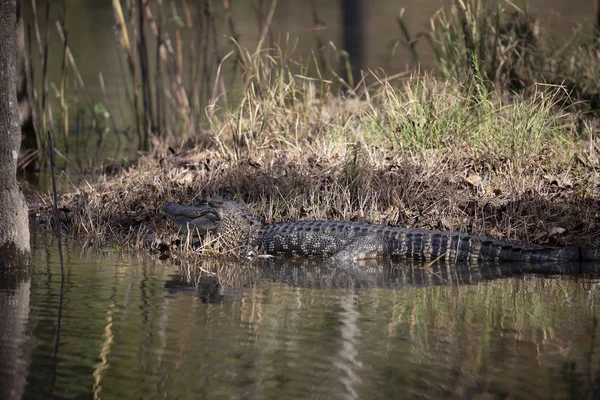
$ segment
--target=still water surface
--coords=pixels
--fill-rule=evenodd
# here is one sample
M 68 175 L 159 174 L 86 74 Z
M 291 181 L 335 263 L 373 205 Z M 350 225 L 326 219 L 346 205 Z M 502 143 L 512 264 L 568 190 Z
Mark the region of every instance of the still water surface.
M 428 270 L 419 265 L 369 265 L 335 270 L 312 262 L 263 261 L 254 266 L 216 260 L 194 266 L 112 253 L 84 253 L 72 244 L 65 247 L 65 283 L 61 283 L 57 245 L 37 235 L 33 239 L 33 272 L 24 292 L 0 285 L 0 310 L 5 310 L 17 298 L 26 310 L 4 317 L 0 349 L 12 349 L 10 366 L 1 362 L 0 384 L 13 386 L 13 395 L 27 399 L 56 398 L 152 399 L 157 398 L 416 398 L 531 399 L 598 398 L 600 391 L 600 345 L 598 341 L 598 280 L 591 277 L 524 274 L 516 265 L 509 268 L 435 268 Z M 205 273 L 199 268 L 215 270 L 218 276 Z M 8 335 L 7 323 L 14 327 Z

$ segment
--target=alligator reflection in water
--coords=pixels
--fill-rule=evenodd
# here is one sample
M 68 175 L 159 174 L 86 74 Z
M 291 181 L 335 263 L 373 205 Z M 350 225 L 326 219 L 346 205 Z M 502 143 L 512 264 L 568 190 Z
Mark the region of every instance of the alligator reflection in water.
M 224 265 L 221 260 L 204 260 L 203 269 L 188 265 L 181 266 L 179 274 L 173 276 L 164 286 L 171 292 L 196 288 L 203 302 L 210 303 L 217 303 L 222 301 L 226 295 L 240 297 L 243 289 L 265 280 L 305 288 L 384 288 L 397 289 L 410 286 L 457 285 L 466 285 L 530 273 L 549 275 L 566 275 L 592 277 L 600 277 L 600 263 L 541 263 L 535 264 L 523 263 L 487 264 L 473 265 L 438 262 L 430 264 L 416 261 L 398 262 L 369 260 L 339 264 L 334 266 L 321 260 L 268 258 L 259 260 L 251 265 L 246 265 L 233 263 Z M 217 271 L 210 273 L 206 268 Z

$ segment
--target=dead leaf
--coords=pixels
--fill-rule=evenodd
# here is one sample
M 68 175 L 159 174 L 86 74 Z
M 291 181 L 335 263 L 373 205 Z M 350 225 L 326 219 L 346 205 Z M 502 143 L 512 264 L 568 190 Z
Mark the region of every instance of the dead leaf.
M 559 176 L 553 175 L 544 175 L 544 179 L 546 179 L 550 185 L 552 185 L 556 186 L 560 188 L 571 188 L 573 187 L 573 183 L 570 177 L 566 173 L 564 174 L 560 174 Z
M 560 235 L 566 232 L 566 229 L 561 227 L 552 227 L 549 231 L 549 236 Z
M 502 231 L 497 227 L 495 227 L 490 231 L 490 235 L 494 237 L 503 237 Z
M 497 188 L 493 188 L 489 186 L 485 188 L 485 191 L 486 195 L 491 196 L 498 196 L 502 194 L 502 192 L 501 190 Z
M 472 174 L 465 178 L 465 180 L 466 182 L 473 186 L 478 186 L 482 184 L 482 178 L 477 174 Z
M 187 171 L 182 174 L 182 175 L 178 177 L 177 181 L 179 185 L 187 186 L 191 185 L 194 181 L 195 180 L 195 176 L 192 172 L 188 171 Z

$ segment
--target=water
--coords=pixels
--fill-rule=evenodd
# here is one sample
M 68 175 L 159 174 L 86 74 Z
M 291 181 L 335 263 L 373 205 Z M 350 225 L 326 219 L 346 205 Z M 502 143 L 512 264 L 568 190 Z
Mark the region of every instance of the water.
M 254 265 L 218 260 L 189 265 L 105 252 L 83 253 L 70 243 L 65 247 L 65 280 L 62 284 L 56 244 L 36 234 L 33 240 L 33 271 L 29 280 L 17 286 L 0 279 L 0 309 L 3 321 L 0 338 L 0 393 L 7 398 L 211 398 L 477 398 L 597 398 L 600 394 L 600 345 L 595 338 L 598 333 L 598 280 L 588 276 L 527 275 L 517 266 L 502 268 L 424 268 L 420 265 L 390 265 L 372 264 L 334 269 L 312 262 L 266 260 Z M 201 270 L 216 270 L 216 276 Z
M 124 58 L 124 52 L 116 35 L 114 11 L 110 2 L 86 2 L 69 0 L 65 2 L 66 8 L 69 46 L 90 98 L 90 107 L 75 83 L 70 82 L 68 99 L 71 128 L 68 152 L 59 134 L 55 138 L 58 148 L 72 160 L 81 161 L 83 170 L 91 157 L 100 160 L 110 157 L 116 160 L 135 158 L 137 149 L 134 110 L 131 104 L 131 95 L 125 90 L 129 85 L 130 76 Z M 400 2 L 392 0 L 372 0 L 364 3 L 363 68 L 388 76 L 414 69 L 416 66 L 397 21 L 400 10 L 404 8 L 404 21 L 413 38 L 418 38 L 431 30 L 431 19 L 447 2 L 436 0 L 415 0 Z M 557 0 L 529 0 L 515 3 L 539 20 L 542 29 L 559 48 L 565 45 L 578 27 L 591 40 L 595 25 L 595 5 L 588 0 L 573 0 L 568 2 Z M 272 19 L 271 29 L 273 44 L 289 51 L 293 60 L 303 65 L 311 65 L 316 44 L 311 1 L 279 0 Z M 257 47 L 271 2 L 242 1 L 231 3 L 231 17 L 241 45 L 253 53 Z M 50 104 L 54 112 L 54 123 L 59 125 L 61 105 L 52 88 L 61 86 L 63 45 L 55 26 L 63 12 L 61 3 L 52 2 L 50 10 L 49 51 L 47 78 L 50 86 Z M 317 16 L 324 26 L 318 32 L 326 48 L 324 52 L 335 67 L 337 57 L 332 49 L 342 49 L 341 2 L 316 0 L 315 4 Z M 197 16 L 201 11 L 200 3 L 187 2 L 195 29 L 181 28 L 183 63 L 182 78 L 191 99 L 191 56 L 187 53 L 192 40 L 199 52 L 200 23 Z M 164 26 L 175 46 L 177 21 L 185 19 L 185 11 L 181 2 L 163 2 Z M 24 2 L 24 20 L 26 28 L 31 29 L 32 41 L 31 60 L 39 93 L 42 70 L 33 28 L 35 21 L 30 2 Z M 221 57 L 233 50 L 234 46 L 226 38 L 229 32 L 221 2 L 216 1 L 213 5 Z M 221 72 L 229 89 L 228 97 L 234 106 L 242 88 L 242 80 L 234 70 L 234 57 L 229 57 Z M 435 69 L 433 50 L 424 38 L 415 43 L 419 58 L 421 71 Z M 37 1 L 38 23 L 43 38 L 45 30 L 45 3 Z M 209 47 L 210 81 L 214 79 L 216 65 L 214 51 Z M 155 59 L 153 34 L 148 34 L 151 70 Z M 92 112 L 97 117 L 100 127 L 108 129 L 98 131 L 92 125 Z M 158 17 L 157 2 L 149 2 L 155 21 Z M 263 4 L 263 19 L 257 16 L 257 4 Z M 503 5 L 509 13 L 514 11 L 510 1 Z M 312 67 L 306 74 L 317 77 L 317 73 Z M 98 141 L 99 134 L 104 134 L 105 141 Z M 194 85 L 200 85 L 201 79 L 196 79 Z M 266 42 L 271 45 L 271 34 Z M 210 35 L 209 46 L 214 42 Z M 110 113 L 111 121 L 105 119 Z

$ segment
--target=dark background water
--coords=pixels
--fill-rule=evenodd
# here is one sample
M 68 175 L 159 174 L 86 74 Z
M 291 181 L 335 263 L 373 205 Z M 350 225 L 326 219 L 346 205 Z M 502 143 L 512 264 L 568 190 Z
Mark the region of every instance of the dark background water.
M 125 96 L 124 81 L 127 71 L 119 41 L 115 31 L 115 19 L 111 2 L 107 1 L 97 2 L 67 1 L 68 42 L 86 86 L 95 102 L 106 101 L 120 129 L 126 129 L 129 117 L 120 113 L 130 107 L 123 107 L 128 101 Z M 400 10 L 404 8 L 404 20 L 413 37 L 430 30 L 431 18 L 448 2 L 437 0 L 408 0 L 402 1 L 375 0 L 364 2 L 363 12 L 364 68 L 374 70 L 383 69 L 388 76 L 416 67 L 404 42 L 397 20 Z M 564 44 L 578 28 L 591 37 L 595 22 L 595 4 L 587 0 L 562 1 L 558 0 L 539 0 L 526 2 L 518 1 L 512 3 L 537 19 L 542 30 L 559 43 Z M 311 0 L 278 0 L 272 23 L 272 36 L 274 44 L 285 47 L 287 43 L 294 43 L 293 58 L 309 64 L 315 45 L 315 32 L 312 17 Z M 251 51 L 256 48 L 261 33 L 256 1 L 231 2 L 231 18 L 238 34 L 240 44 Z M 342 50 L 341 2 L 318 0 L 314 2 L 322 27 L 319 32 L 325 46 Z M 62 44 L 56 31 L 55 22 L 62 11 L 59 3 L 52 3 L 51 14 L 49 69 L 49 82 L 59 83 L 62 65 Z M 223 55 L 233 48 L 227 38 L 228 29 L 225 23 L 224 11 L 221 2 L 212 2 Z M 174 41 L 173 31 L 177 19 L 184 18 L 184 8 L 176 2 L 166 2 L 164 7 L 166 27 Z M 434 68 L 431 49 L 424 39 L 417 44 L 422 69 Z M 45 9 L 43 2 L 38 2 L 38 15 L 43 34 Z M 195 33 L 182 28 L 181 35 L 185 47 Z M 24 6 L 25 20 L 31 26 L 33 20 L 30 7 Z M 262 1 L 264 14 L 268 14 L 270 2 Z M 103 76 L 106 92 L 101 91 L 99 74 Z M 192 2 L 190 6 L 192 14 L 199 11 Z M 503 3 L 509 13 L 513 9 L 510 3 Z M 223 73 L 227 74 L 230 68 L 226 67 Z M 185 66 L 190 63 L 186 57 Z M 153 8 L 156 19 L 157 10 Z
M 57 161 L 59 168 L 68 166 L 71 171 L 95 171 L 102 164 L 110 169 L 126 165 L 138 157 L 138 133 L 131 91 L 131 78 L 111 2 L 66 1 L 65 11 L 60 2 L 50 2 L 48 68 L 49 100 L 52 110 L 55 141 L 61 154 Z M 207 56 L 203 58 L 200 44 L 203 2 L 163 2 L 163 26 L 175 48 L 181 43 L 181 77 L 188 99 L 197 88 L 200 93 L 197 114 L 198 123 L 191 134 L 198 140 L 199 133 L 210 132 L 210 126 L 205 119 L 206 107 L 216 102 L 218 109 L 237 104 L 242 92 L 241 68 L 237 65 L 222 2 L 212 2 L 216 36 L 209 34 Z M 363 3 L 361 36 L 363 40 L 362 68 L 366 71 L 375 71 L 378 76 L 394 76 L 416 70 L 417 66 L 406 44 L 397 20 L 400 11 L 404 8 L 403 19 L 413 39 L 418 38 L 416 48 L 420 62 L 418 69 L 422 72 L 436 69 L 432 50 L 424 36 L 431 31 L 432 18 L 451 2 L 437 0 L 409 1 L 374 0 Z M 345 46 L 342 36 L 342 2 L 304 0 L 300 1 L 278 0 L 266 46 L 282 48 L 286 58 L 291 59 L 290 66 L 309 65 L 300 75 L 317 76 L 316 65 L 321 63 L 316 38 L 317 33 L 324 48 L 323 53 L 331 68 L 343 76 L 339 55 Z M 508 16 L 518 8 L 537 19 L 543 45 L 559 49 L 570 41 L 575 31 L 580 31 L 591 40 L 595 24 L 595 5 L 587 0 L 562 1 L 501 2 Z M 272 2 L 257 0 L 251 1 L 231 2 L 231 18 L 241 46 L 251 54 L 255 52 Z M 75 81 L 73 70 L 69 70 L 66 99 L 69 123 L 69 134 L 62 133 L 59 90 L 62 70 L 63 46 L 55 27 L 65 13 L 68 43 L 86 90 Z M 34 21 L 31 3 L 24 2 L 24 18 L 27 35 L 31 40 L 27 46 L 38 96 L 42 94 L 41 63 L 34 31 Z M 146 38 L 148 42 L 150 84 L 153 95 L 158 85 L 156 73 L 156 41 L 151 29 L 147 29 Z M 226 57 L 220 69 L 227 95 L 213 93 L 210 102 L 207 97 L 215 83 L 218 59 Z M 171 126 L 153 134 L 177 137 L 183 140 L 188 133 L 181 122 L 173 122 Z M 175 115 L 179 112 L 170 94 L 162 94 L 163 114 Z M 37 2 L 38 21 L 42 38 L 45 32 L 45 2 Z M 207 85 L 199 73 L 205 59 L 208 65 Z M 186 10 L 182 4 L 188 5 L 192 23 L 192 28 L 185 26 Z M 149 2 L 155 21 L 159 14 L 157 2 Z M 313 2 L 319 22 L 319 29 L 315 29 L 313 18 Z M 325 77 L 337 82 L 331 73 L 322 73 Z M 133 42 L 135 37 L 130 26 L 128 34 Z M 89 103 L 83 93 L 89 93 Z

